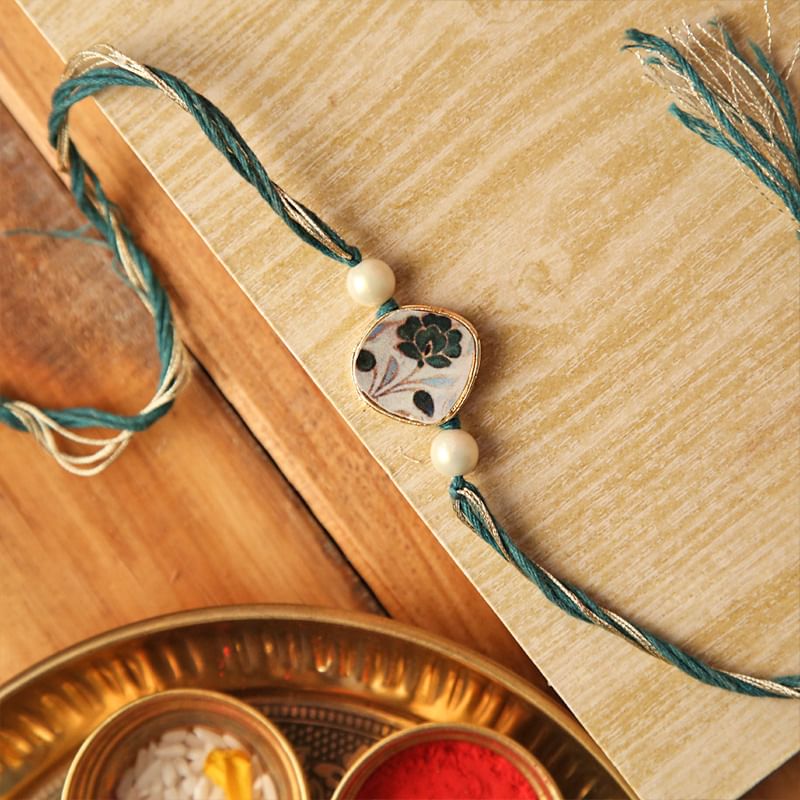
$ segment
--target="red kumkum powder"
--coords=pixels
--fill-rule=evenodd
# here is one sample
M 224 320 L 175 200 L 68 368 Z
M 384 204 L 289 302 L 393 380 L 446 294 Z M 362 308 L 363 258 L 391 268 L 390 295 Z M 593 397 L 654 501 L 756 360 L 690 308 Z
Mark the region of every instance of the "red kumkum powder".
M 389 758 L 368 778 L 359 791 L 356 800 L 537 800 L 537 794 L 521 772 L 506 758 L 481 745 L 459 740 L 441 740 L 412 746 Z

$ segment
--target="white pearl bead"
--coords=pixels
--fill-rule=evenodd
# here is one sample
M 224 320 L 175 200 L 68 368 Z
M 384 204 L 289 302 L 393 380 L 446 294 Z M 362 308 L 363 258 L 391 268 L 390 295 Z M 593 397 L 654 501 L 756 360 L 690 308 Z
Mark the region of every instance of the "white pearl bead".
M 348 270 L 347 277 L 347 290 L 353 300 L 361 305 L 370 306 L 379 306 L 391 298 L 394 292 L 396 283 L 393 271 L 386 263 L 378 259 L 369 258 L 364 260 L 354 267 Z
M 479 457 L 479 451 L 477 443 L 473 436 L 461 429 L 446 429 L 438 433 L 431 444 L 431 460 L 435 469 L 442 474 L 449 477 L 466 474 L 474 470 L 477 465 Z

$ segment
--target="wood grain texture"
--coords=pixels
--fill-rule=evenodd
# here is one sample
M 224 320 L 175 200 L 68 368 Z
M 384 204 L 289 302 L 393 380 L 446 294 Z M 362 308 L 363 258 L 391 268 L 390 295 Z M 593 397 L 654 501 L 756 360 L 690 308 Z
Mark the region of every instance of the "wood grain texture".
M 214 381 L 369 586 L 383 608 L 395 618 L 425 627 L 487 654 L 545 689 L 545 680 L 380 467 L 246 297 L 199 236 L 93 103 L 84 103 L 71 115 L 71 129 L 108 193 L 120 203 L 128 223 L 168 287 L 183 337 Z M 6 102 L 44 156 L 55 163 L 45 134 L 50 95 L 64 64 L 15 4 L 0 4 L 0 28 L 8 34 L 0 39 L 0 98 Z M 358 504 L 342 501 L 354 492 L 362 499 Z
M 131 4 L 110 0 L 80 6 L 63 0 L 25 0 L 24 6 L 62 55 L 104 38 L 137 58 L 179 74 L 224 108 L 281 183 L 371 253 L 397 266 L 400 301 L 440 303 L 468 315 L 482 333 L 487 358 L 464 422 L 479 435 L 484 455 L 476 478 L 511 532 L 553 571 L 595 592 L 603 602 L 725 667 L 765 674 L 800 671 L 798 558 L 798 339 L 797 246 L 789 219 L 760 197 L 731 161 L 682 131 L 665 113 L 668 98 L 642 81 L 636 63 L 618 52 L 622 30 L 631 25 L 651 30 L 709 13 L 688 0 L 666 2 L 278 4 L 213 2 L 194 15 L 185 1 Z M 693 683 L 614 638 L 560 615 L 453 519 L 443 485 L 426 466 L 429 436 L 385 420 L 358 404 L 346 377 L 350 349 L 369 320 L 343 293 L 343 274 L 290 236 L 174 107 L 125 91 L 109 93 L 102 106 L 230 272 L 365 442 L 634 787 L 645 797 L 732 797 L 797 750 L 800 712 L 795 704 L 735 697 Z M 757 38 L 761 31 L 760 2 L 717 4 Z M 798 5 L 772 2 L 775 32 L 797 30 Z
M 158 614 L 202 606 L 261 601 L 317 603 L 373 612 L 377 604 L 293 490 L 197 365 L 181 403 L 165 420 L 134 439 L 119 467 L 91 480 L 76 478 L 34 450 L 29 436 L 5 432 L 0 453 L 0 615 L 3 621 L 0 654 L 0 682 L 60 648 L 109 628 Z M 83 244 L 29 236 L 0 237 L 0 338 L 3 342 L 0 394 L 14 390 L 43 405 L 98 403 L 132 413 L 147 396 L 159 373 L 150 316 L 110 271 L 108 251 Z M 27 226 L 77 228 L 83 221 L 65 188 L 5 110 L 0 105 L 0 231 Z

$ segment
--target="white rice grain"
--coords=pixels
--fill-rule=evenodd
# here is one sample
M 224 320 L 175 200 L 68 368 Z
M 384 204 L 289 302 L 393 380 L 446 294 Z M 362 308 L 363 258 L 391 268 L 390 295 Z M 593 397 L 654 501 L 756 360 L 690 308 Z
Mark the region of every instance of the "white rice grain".
M 209 800 L 212 787 L 212 783 L 207 777 L 203 776 L 196 784 L 191 796 L 191 800 Z
M 234 750 L 239 750 L 246 751 L 246 749 L 242 743 L 235 737 L 227 733 L 222 735 L 222 739 L 224 744 L 228 747 Z
M 187 750 L 186 746 L 182 743 L 173 743 L 171 744 L 159 744 L 156 749 L 156 754 L 162 758 L 173 758 L 185 756 Z
M 177 769 L 171 761 L 163 761 L 161 768 L 161 780 L 164 787 L 170 788 L 175 786 L 178 780 L 178 776 Z
M 274 781 L 270 775 L 264 773 L 259 776 L 261 800 L 278 800 L 278 795 L 276 786 Z
M 194 728 L 194 733 L 206 743 L 211 745 L 214 748 L 225 749 L 226 745 L 221 736 L 208 729 L 199 726 Z
M 242 751 L 249 754 L 249 749 L 237 738 L 229 734 L 218 734 L 202 726 L 198 726 L 193 729 L 177 729 L 165 732 L 159 739 L 139 749 L 133 763 L 123 774 L 118 783 L 115 795 L 116 800 L 225 800 L 225 793 L 204 774 L 205 763 L 208 755 L 213 749 Z M 278 800 L 274 781 L 269 775 L 263 772 L 260 760 L 254 755 L 250 755 L 253 780 L 253 800 Z
M 157 777 L 160 776 L 161 770 L 161 763 L 157 760 L 152 760 L 145 768 L 135 782 L 136 788 L 140 790 L 145 789 L 149 789 L 154 783 Z

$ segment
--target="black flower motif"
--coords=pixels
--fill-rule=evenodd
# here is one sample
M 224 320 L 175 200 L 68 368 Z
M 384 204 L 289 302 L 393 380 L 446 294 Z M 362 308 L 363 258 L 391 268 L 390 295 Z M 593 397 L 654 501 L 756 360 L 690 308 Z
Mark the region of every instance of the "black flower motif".
M 419 368 L 426 364 L 435 368 L 445 368 L 450 366 L 452 360 L 461 356 L 461 331 L 452 329 L 452 320 L 446 316 L 428 312 L 421 318 L 411 315 L 398 327 L 398 335 L 402 341 L 396 345 L 399 351 L 409 358 L 416 359 Z
M 372 352 L 366 349 L 361 349 L 356 359 L 356 368 L 362 372 L 370 372 L 376 365 L 376 359 Z

